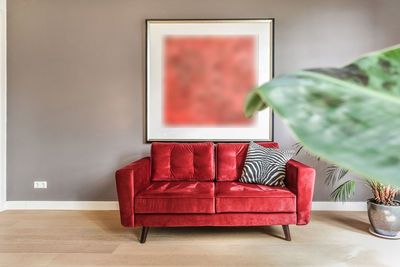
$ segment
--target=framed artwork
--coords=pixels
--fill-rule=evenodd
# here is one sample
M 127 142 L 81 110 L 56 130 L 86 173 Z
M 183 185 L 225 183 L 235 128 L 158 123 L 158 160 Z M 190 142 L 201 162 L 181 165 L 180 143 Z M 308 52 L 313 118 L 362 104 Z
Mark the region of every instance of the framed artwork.
M 273 41 L 274 19 L 220 19 L 216 20 L 146 20 L 146 141 L 248 141 L 273 141 L 273 115 L 270 108 L 261 111 L 251 118 L 246 118 L 244 114 L 244 104 L 247 93 L 255 87 L 269 81 L 273 76 Z

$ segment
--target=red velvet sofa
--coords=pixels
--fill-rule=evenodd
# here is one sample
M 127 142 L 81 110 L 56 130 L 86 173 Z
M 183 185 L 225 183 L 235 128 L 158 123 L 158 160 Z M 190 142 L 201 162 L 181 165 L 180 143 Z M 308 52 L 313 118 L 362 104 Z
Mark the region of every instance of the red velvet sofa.
M 121 221 L 122 225 L 128 227 L 142 226 L 141 243 L 145 242 L 149 227 L 210 226 L 249 226 L 282 225 L 286 240 L 290 240 L 289 224 L 306 225 L 310 220 L 311 207 L 315 177 L 315 169 L 291 159 L 287 164 L 286 183 L 287 187 L 275 187 L 253 184 L 238 183 L 241 174 L 247 153 L 248 143 L 217 143 L 205 142 L 203 143 L 152 143 L 151 150 L 151 157 L 146 157 L 130 164 L 116 171 L 116 179 Z M 278 148 L 278 144 L 273 142 L 258 143 L 265 147 Z

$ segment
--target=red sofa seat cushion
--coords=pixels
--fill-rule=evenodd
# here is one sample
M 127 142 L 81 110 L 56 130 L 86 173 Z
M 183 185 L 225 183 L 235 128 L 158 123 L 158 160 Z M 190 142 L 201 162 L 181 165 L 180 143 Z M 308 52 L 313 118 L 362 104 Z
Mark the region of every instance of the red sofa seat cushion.
M 243 169 L 247 154 L 249 143 L 218 143 L 216 147 L 216 152 L 217 170 L 216 181 L 238 181 L 242 174 Z M 278 144 L 274 142 L 257 142 L 257 144 L 267 148 L 279 148 Z
M 215 178 L 215 168 L 214 145 L 212 142 L 200 143 L 159 143 L 153 142 L 151 148 L 151 177 L 152 181 L 213 181 Z
M 237 182 L 216 182 L 216 213 L 237 212 L 296 212 L 296 196 L 288 189 L 284 187 L 269 186 L 254 184 L 249 184 Z
M 135 213 L 184 213 L 215 213 L 215 182 L 152 182 L 146 189 L 135 196 Z

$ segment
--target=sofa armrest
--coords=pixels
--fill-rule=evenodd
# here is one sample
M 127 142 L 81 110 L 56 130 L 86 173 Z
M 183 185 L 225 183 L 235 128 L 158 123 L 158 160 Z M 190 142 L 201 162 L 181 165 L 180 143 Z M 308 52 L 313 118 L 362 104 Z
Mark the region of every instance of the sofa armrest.
M 314 188 L 315 178 L 315 169 L 294 160 L 290 160 L 286 166 L 286 177 L 285 181 L 287 186 L 296 196 L 297 225 L 305 225 L 310 221 L 312 201 Z
M 132 163 L 116 171 L 115 175 L 116 179 L 117 191 L 120 211 L 121 223 L 122 225 L 128 227 L 134 227 L 134 195 L 140 191 L 145 189 L 150 183 L 150 158 L 146 157 Z

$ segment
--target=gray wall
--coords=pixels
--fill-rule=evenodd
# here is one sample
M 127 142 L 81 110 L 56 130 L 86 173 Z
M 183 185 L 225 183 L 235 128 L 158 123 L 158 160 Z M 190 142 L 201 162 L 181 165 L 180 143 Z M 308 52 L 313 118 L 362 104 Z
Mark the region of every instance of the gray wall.
M 123 0 L 8 0 L 8 163 L 7 200 L 116 200 L 113 171 L 132 161 L 149 154 L 149 145 L 143 144 L 144 52 L 144 30 L 146 18 L 231 18 L 276 17 L 276 74 L 303 68 L 342 65 L 367 52 L 399 43 L 400 35 L 398 16 L 400 1 L 365 0 L 351 1 L 292 0 Z M 304 154 L 298 159 L 319 168 L 314 200 L 328 200 L 330 189 L 323 185 L 325 165 Z M 280 119 L 275 120 L 275 137 L 282 147 L 289 148 L 295 142 L 290 132 Z M 48 190 L 33 190 L 33 180 L 48 180 Z M 359 190 L 355 200 L 364 200 L 367 196 L 366 190 Z

